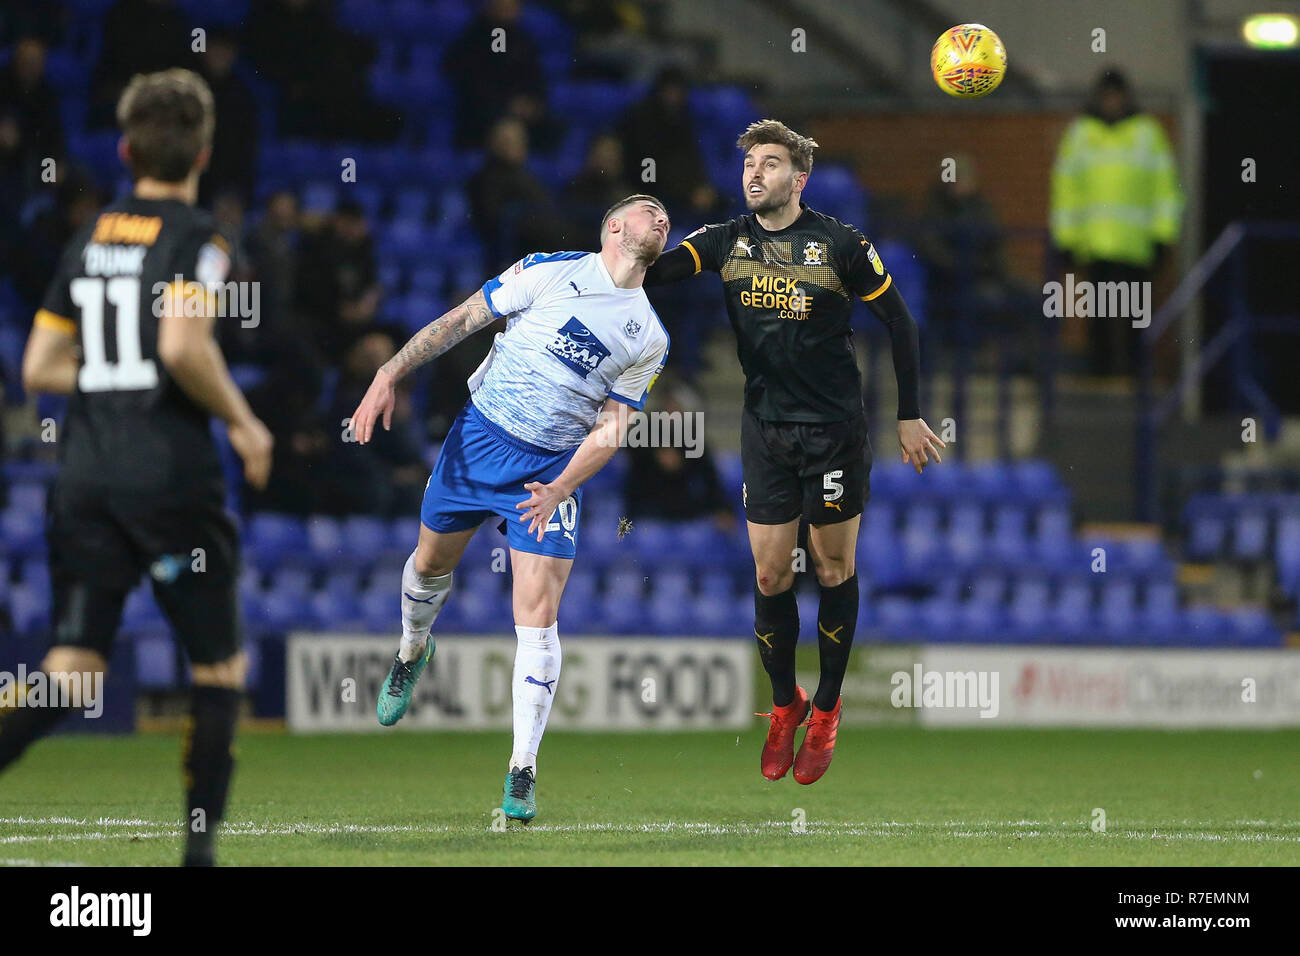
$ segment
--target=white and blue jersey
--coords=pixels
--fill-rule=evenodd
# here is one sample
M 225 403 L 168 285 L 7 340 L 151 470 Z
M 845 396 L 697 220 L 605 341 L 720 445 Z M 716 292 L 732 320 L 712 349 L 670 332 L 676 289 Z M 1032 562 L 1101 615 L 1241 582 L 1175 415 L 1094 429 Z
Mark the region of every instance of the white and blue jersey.
M 517 550 L 573 559 L 581 513 L 582 488 L 559 505 L 540 542 L 528 533 L 516 504 L 528 498 L 525 482 L 549 483 L 557 478 L 592 429 L 608 397 L 641 410 L 670 348 L 668 336 L 641 288 L 618 289 L 598 253 L 532 253 L 483 286 L 484 297 L 495 316 L 508 318 L 506 331 L 497 335 L 487 358 L 469 380 L 471 399 L 448 432 L 427 487 L 421 511 L 422 524 L 442 533 L 472 529 L 494 514 L 504 519 L 508 543 Z
M 667 357 L 670 339 L 641 288 L 617 288 L 598 252 L 531 253 L 482 287 L 488 306 L 497 317 L 509 317 L 506 331 L 496 336 L 490 353 L 468 382 L 473 401 L 486 418 L 517 437 L 541 447 L 558 450 L 575 447 L 589 434 L 605 401 L 610 397 L 640 410 Z

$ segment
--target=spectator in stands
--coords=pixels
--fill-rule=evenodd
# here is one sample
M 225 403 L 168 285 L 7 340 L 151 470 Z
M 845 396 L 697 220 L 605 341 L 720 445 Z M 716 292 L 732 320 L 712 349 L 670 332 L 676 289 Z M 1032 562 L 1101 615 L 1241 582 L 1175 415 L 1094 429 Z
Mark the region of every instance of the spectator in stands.
M 695 125 L 689 109 L 686 75 L 680 68 L 670 67 L 661 72 L 646 99 L 631 107 L 618 126 L 618 134 L 624 145 L 624 178 L 640 187 L 650 181 L 643 178 L 646 169 L 645 160 L 654 159 L 654 188 L 679 220 L 691 217 L 685 210 L 705 207 L 715 199 L 698 145 Z
M 544 124 L 547 86 L 537 45 L 520 23 L 520 0 L 485 0 L 479 13 L 450 45 L 442 65 L 442 72 L 453 84 L 456 103 L 456 146 L 475 150 L 483 146 L 489 132 L 500 118 L 509 115 L 524 122 L 535 135 L 536 127 Z M 501 41 L 493 39 L 497 28 L 506 31 Z M 538 141 L 539 148 L 548 149 L 551 143 Z
M 927 267 L 928 298 L 937 316 L 950 319 L 964 308 L 970 308 L 973 320 L 981 324 L 992 318 L 1006 327 L 1025 314 L 1025 309 L 1036 310 L 1034 294 L 1013 280 L 1006 269 L 1002 228 L 990 202 L 982 191 L 978 168 L 972 156 L 959 154 L 955 157 L 957 174 L 953 183 L 937 183 L 927 194 L 922 228 L 915 238 L 916 247 Z
M 59 181 L 54 185 L 51 200 L 22 230 L 20 242 L 16 243 L 7 262 L 14 286 L 25 306 L 28 317 L 34 315 L 55 272 L 62 250 L 76 232 L 96 214 L 105 201 L 94 179 L 82 167 L 69 163 L 61 170 Z
M 116 125 L 115 107 L 122 90 L 134 74 L 154 72 L 174 67 L 197 69 L 190 26 L 185 16 L 172 0 L 118 0 L 107 13 L 103 22 L 101 55 L 93 75 L 89 125 L 98 128 L 112 127 Z
M 17 151 L 22 173 L 22 185 L 25 193 L 39 188 L 45 159 L 63 160 L 64 146 L 58 97 L 45 76 L 46 48 L 44 41 L 32 34 L 18 39 L 13 48 L 8 66 L 0 75 L 0 106 L 16 125 L 18 138 Z
M 703 436 L 699 434 L 701 455 L 690 457 L 682 447 L 628 447 L 629 463 L 624 489 L 626 508 L 631 519 L 648 518 L 672 521 L 691 521 L 710 518 L 721 531 L 732 532 L 737 525 L 733 505 L 724 491 L 714 461 L 702 444 Z M 695 394 L 683 385 L 670 385 L 653 393 L 647 408 L 649 412 L 687 415 L 694 414 L 700 403 Z M 656 428 L 647 430 L 648 434 L 663 433 Z
M 343 512 L 395 517 L 418 512 L 429 473 L 423 458 L 417 427 L 413 419 L 410 382 L 398 388 L 390 430 L 378 429 L 369 443 L 360 447 L 337 443 L 332 449 L 328 466 L 337 479 L 342 495 L 336 504 Z M 395 339 L 386 332 L 376 331 L 364 335 L 356 341 L 346 355 L 328 421 L 336 424 L 350 418 L 364 396 L 376 372 L 396 351 Z
M 1051 239 L 1063 257 L 1068 271 L 1085 271 L 1092 283 L 1151 281 L 1179 236 L 1182 198 L 1174 156 L 1160 122 L 1139 110 L 1125 76 L 1109 69 L 1100 76 L 1087 110 L 1066 129 L 1058 150 L 1051 181 Z M 1093 318 L 1089 337 L 1093 371 L 1097 374 L 1128 374 L 1134 370 L 1138 338 L 1128 322 L 1114 318 Z
M 341 441 L 342 428 L 329 434 L 317 407 L 321 392 L 321 374 L 310 366 L 284 364 L 276 367 L 264 383 L 248 392 L 247 397 L 251 406 L 275 437 L 275 464 L 266 488 L 261 492 L 248 488 L 246 501 L 250 510 L 266 510 L 291 514 L 306 515 L 318 511 L 327 495 L 318 491 L 317 482 L 329 472 L 325 464 L 332 440 Z
M 481 167 L 470 179 L 467 189 L 476 226 L 486 246 L 489 273 L 498 271 L 527 252 L 554 248 L 563 230 L 549 192 L 527 167 L 528 148 L 527 131 L 520 120 L 508 117 L 495 123 L 489 138 L 487 154 Z
M 335 21 L 331 5 L 323 0 L 262 0 L 254 4 L 248 22 L 245 47 L 260 72 L 276 83 L 282 95 L 277 118 L 281 134 L 321 140 L 338 139 L 391 142 L 401 130 L 401 116 L 368 98 L 367 70 L 376 53 L 368 40 L 345 31 Z
M 295 285 L 298 305 L 304 311 L 311 334 L 325 364 L 335 364 L 356 338 L 368 330 L 373 323 L 381 297 L 373 238 L 361 206 L 352 200 L 344 200 L 317 233 L 304 234 Z
M 266 211 L 261 222 L 248 238 L 248 254 L 255 274 L 260 284 L 260 302 L 266 322 L 273 326 L 288 323 L 295 299 L 294 295 L 300 233 L 299 209 L 297 199 L 292 192 L 281 190 L 271 195 L 267 202 Z
M 564 195 L 565 210 L 567 214 L 589 224 L 614 203 L 636 191 L 624 176 L 624 159 L 623 144 L 613 132 L 603 132 L 594 137 L 589 145 L 584 167 L 574 179 Z
M 234 32 L 221 28 L 214 28 L 208 31 L 207 49 L 201 60 L 201 71 L 212 90 L 216 114 L 216 133 L 206 174 L 200 179 L 200 205 L 207 207 L 218 192 L 228 189 L 237 190 L 246 204 L 252 200 L 256 173 L 259 129 L 257 103 L 251 91 L 234 70 L 238 54 L 238 42 Z

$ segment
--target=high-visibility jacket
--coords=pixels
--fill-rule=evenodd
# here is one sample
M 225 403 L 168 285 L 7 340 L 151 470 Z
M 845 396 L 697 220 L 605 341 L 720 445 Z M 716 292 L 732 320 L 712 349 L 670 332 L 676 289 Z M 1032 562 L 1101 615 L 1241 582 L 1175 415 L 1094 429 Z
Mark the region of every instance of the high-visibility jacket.
M 1160 123 L 1149 115 L 1136 114 L 1109 125 L 1093 115 L 1080 116 L 1066 130 L 1057 153 L 1051 180 L 1051 233 L 1055 244 L 1081 261 L 1105 260 L 1146 267 L 1152 263 L 1155 244 L 1173 244 L 1177 239 L 1182 208 L 1182 198 L 1172 151 Z

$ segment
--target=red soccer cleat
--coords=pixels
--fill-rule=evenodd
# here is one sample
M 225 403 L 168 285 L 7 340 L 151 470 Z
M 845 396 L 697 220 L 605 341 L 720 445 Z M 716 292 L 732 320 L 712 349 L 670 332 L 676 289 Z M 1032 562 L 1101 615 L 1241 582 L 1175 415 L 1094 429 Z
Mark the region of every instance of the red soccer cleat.
M 842 697 L 831 712 L 823 711 L 813 705 L 808 730 L 796 756 L 794 767 L 794 777 L 799 784 L 808 785 L 814 783 L 822 777 L 830 765 L 833 755 L 842 706 Z
M 803 723 L 811 707 L 807 693 L 797 685 L 795 699 L 788 705 L 781 707 L 774 706 L 773 712 L 754 715 L 770 717 L 770 728 L 762 751 L 761 764 L 762 773 L 768 780 L 779 780 L 788 772 L 794 760 L 794 734 Z

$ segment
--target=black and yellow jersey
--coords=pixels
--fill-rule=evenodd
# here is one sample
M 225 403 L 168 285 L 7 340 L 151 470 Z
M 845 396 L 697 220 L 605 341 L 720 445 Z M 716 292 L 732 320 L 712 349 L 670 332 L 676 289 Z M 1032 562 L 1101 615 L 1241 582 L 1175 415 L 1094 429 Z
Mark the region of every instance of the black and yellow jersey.
M 693 274 L 709 270 L 720 274 L 724 287 L 726 308 L 737 339 L 739 358 L 746 377 L 745 407 L 761 420 L 797 422 L 836 422 L 862 415 L 861 381 L 855 357 L 850 317 L 855 301 L 871 302 L 889 291 L 893 280 L 869 240 L 857 229 L 801 204 L 801 215 L 783 230 L 767 231 L 752 214 L 698 229 L 647 271 L 647 286 Z
M 76 337 L 82 356 L 77 382 L 60 438 L 61 480 L 141 491 L 170 489 L 191 479 L 207 479 L 220 474 L 219 458 L 209 430 L 209 415 L 189 398 L 170 377 L 157 352 L 162 296 L 177 280 L 188 284 L 186 300 L 198 297 L 202 309 L 204 291 L 226 280 L 230 265 L 230 247 L 211 215 L 177 200 L 149 200 L 127 197 L 110 204 L 76 234 L 65 250 L 34 323 Z

